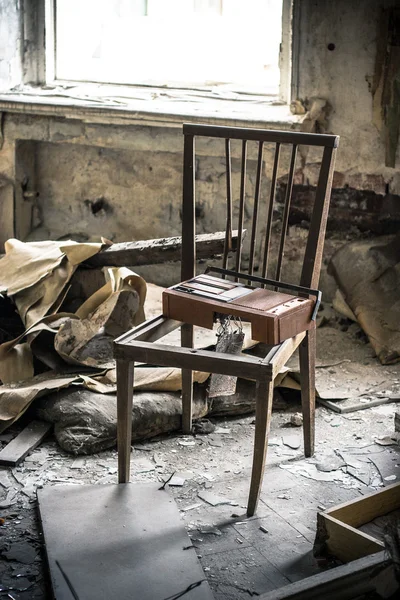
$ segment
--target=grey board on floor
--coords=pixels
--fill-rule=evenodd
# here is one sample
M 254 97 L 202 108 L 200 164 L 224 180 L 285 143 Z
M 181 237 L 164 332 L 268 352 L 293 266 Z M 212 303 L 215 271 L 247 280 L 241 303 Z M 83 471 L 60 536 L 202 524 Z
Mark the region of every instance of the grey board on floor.
M 187 600 L 212 600 L 213 596 L 193 548 L 185 530 L 175 502 L 166 490 L 159 490 L 160 484 L 139 484 L 129 483 L 102 485 L 66 485 L 43 488 L 37 492 L 40 515 L 54 596 L 56 600 L 109 600 L 113 598 L 120 600 L 163 600 L 175 598 L 193 584 L 202 581 L 201 585 L 187 591 L 183 596 Z
M 51 423 L 34 420 L 0 451 L 0 465 L 13 467 L 18 465 L 29 453 L 37 447 L 53 427 Z

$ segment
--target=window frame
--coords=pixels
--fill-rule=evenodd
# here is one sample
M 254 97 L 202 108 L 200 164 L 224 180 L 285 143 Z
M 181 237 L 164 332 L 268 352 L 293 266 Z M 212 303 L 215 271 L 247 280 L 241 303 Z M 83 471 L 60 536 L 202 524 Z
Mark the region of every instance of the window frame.
M 56 68 L 55 0 L 23 0 L 23 30 L 24 40 L 23 65 L 23 83 L 49 87 L 61 86 L 66 84 L 75 86 L 86 85 L 86 82 L 68 81 L 57 79 Z M 297 80 L 296 58 L 293 51 L 296 47 L 298 35 L 296 26 L 297 0 L 282 0 L 282 35 L 279 56 L 280 80 L 278 98 L 271 97 L 271 101 L 278 101 L 283 104 L 290 104 Z M 120 84 L 95 83 L 99 86 L 117 85 L 124 90 L 124 94 L 129 94 L 129 90 L 134 94 L 135 89 L 146 87 L 140 84 Z M 199 89 L 185 85 L 182 89 L 182 98 L 185 94 L 185 90 Z M 153 86 L 163 89 L 168 86 Z

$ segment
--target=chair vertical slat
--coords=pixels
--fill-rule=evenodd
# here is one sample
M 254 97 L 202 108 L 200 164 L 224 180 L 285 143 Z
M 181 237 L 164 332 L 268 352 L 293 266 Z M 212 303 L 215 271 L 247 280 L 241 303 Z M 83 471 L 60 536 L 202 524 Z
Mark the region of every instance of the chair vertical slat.
M 223 261 L 223 268 L 226 269 L 228 264 L 228 255 L 232 248 L 232 188 L 231 165 L 230 139 L 226 139 L 225 142 L 226 174 L 226 190 L 227 212 L 226 227 L 224 248 Z
M 318 287 L 326 226 L 329 208 L 329 202 L 332 184 L 336 154 L 336 148 L 325 147 L 324 149 L 315 198 L 303 263 L 300 285 L 316 288 Z
M 250 250 L 249 263 L 248 274 L 253 275 L 256 240 L 257 227 L 257 223 L 259 203 L 261 183 L 261 179 L 263 156 L 263 143 L 261 140 L 259 143 L 257 169 L 255 191 L 253 212 L 252 223 L 252 229 L 250 245 Z
M 236 272 L 240 272 L 243 242 L 243 235 L 244 213 L 245 194 L 246 174 L 247 146 L 247 140 L 243 140 L 242 145 L 241 173 L 240 193 L 239 206 L 238 229 L 238 246 L 236 254 Z M 238 278 L 235 278 L 235 281 L 238 281 Z
M 273 215 L 273 210 L 275 199 L 276 190 L 277 174 L 279 165 L 280 151 L 280 142 L 276 143 L 274 161 L 269 203 L 268 208 L 266 231 L 265 236 L 264 255 L 262 271 L 262 277 L 266 278 L 267 274 L 270 242 L 272 221 Z
M 276 282 L 280 280 L 284 250 L 285 243 L 288 225 L 290 206 L 293 184 L 295 164 L 296 160 L 297 152 L 297 145 L 293 144 L 287 185 L 285 197 L 284 212 L 283 216 L 281 234 L 278 258 L 275 278 Z
M 195 140 L 193 135 L 184 135 L 183 185 L 182 223 L 182 244 L 181 267 L 181 280 L 184 281 L 191 278 L 195 275 L 196 247 L 195 246 L 195 169 L 194 162 Z

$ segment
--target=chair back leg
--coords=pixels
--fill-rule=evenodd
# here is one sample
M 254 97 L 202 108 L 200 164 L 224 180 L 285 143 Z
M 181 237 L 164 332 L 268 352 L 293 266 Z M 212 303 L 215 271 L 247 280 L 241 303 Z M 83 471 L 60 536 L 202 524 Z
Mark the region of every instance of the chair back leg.
M 315 366 L 316 344 L 316 330 L 314 325 L 307 333 L 299 348 L 302 408 L 303 420 L 304 452 L 306 457 L 310 457 L 314 454 L 315 436 Z
M 189 369 L 182 369 L 182 429 L 184 434 L 190 434 L 192 429 L 193 411 L 193 371 Z M 193 348 L 193 326 L 188 324 L 183 324 L 181 328 L 181 343 L 182 347 Z

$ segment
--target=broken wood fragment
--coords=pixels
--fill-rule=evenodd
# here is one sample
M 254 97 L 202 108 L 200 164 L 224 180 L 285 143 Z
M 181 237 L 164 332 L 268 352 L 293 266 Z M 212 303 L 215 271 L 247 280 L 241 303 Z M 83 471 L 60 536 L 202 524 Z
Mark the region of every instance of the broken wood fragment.
M 38 446 L 53 426 L 51 423 L 34 420 L 4 448 L 0 451 L 0 465 L 15 467 L 33 450 Z
M 181 261 L 181 254 L 182 240 L 181 236 L 130 242 L 116 243 L 102 250 L 97 254 L 83 263 L 94 267 L 113 266 L 138 266 L 163 263 L 170 261 Z M 198 259 L 206 259 L 223 252 L 225 237 L 225 232 L 217 232 L 212 234 L 201 234 L 196 236 L 196 253 Z M 236 230 L 232 232 L 232 252 L 237 249 L 238 231 Z
M 339 598 L 343 600 L 350 600 L 363 594 L 377 590 L 372 576 L 387 566 L 390 561 L 385 557 L 385 552 L 378 553 L 351 562 L 351 563 L 334 568 L 290 584 L 261 595 L 259 600 L 318 600 L 322 598 L 326 600 L 335 600 Z

